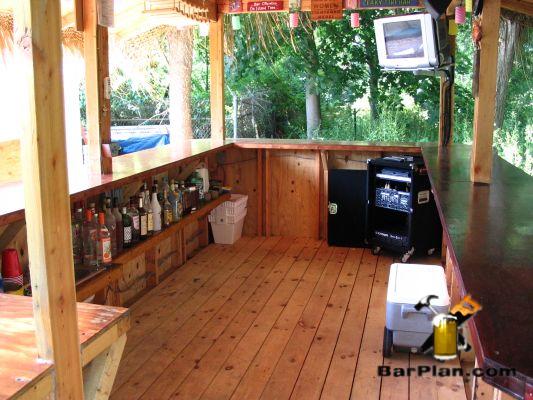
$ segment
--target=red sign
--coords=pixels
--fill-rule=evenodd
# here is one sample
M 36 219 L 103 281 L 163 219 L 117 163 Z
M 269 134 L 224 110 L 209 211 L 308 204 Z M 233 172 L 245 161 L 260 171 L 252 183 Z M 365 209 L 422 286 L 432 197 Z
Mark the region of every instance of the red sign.
M 263 12 L 278 11 L 283 10 L 283 1 L 255 1 L 247 3 L 247 8 L 249 12 Z
M 335 20 L 342 19 L 343 15 L 343 0 L 311 0 L 311 19 L 315 21 L 326 20 Z

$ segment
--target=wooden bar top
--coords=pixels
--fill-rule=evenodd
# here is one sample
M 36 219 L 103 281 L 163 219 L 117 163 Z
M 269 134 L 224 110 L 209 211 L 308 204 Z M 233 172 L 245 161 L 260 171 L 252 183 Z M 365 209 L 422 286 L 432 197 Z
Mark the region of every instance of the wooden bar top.
M 514 379 L 502 377 L 484 377 L 486 381 L 504 390 L 512 392 L 524 398 L 528 383 L 530 391 L 533 386 L 533 178 L 496 155 L 494 157 L 492 183 L 488 185 L 470 183 L 470 161 L 471 145 L 455 145 L 441 149 L 434 145 L 426 145 L 422 150 L 436 199 L 441 219 L 447 238 L 452 260 L 458 271 L 460 282 L 465 291 L 481 302 L 483 309 L 474 318 L 472 326 L 476 353 L 485 368 L 498 367 L 516 368 L 517 375 Z
M 42 398 L 51 391 L 52 385 L 51 375 L 54 365 L 37 358 L 37 354 L 32 303 L 32 299 L 28 297 L 0 294 L 0 400 L 25 397 Z M 102 351 L 107 343 L 123 335 L 129 327 L 129 310 L 121 308 L 82 303 L 78 303 L 78 321 L 83 364 L 86 364 Z
M 113 157 L 113 174 L 101 174 L 99 160 L 94 161 L 81 173 L 69 179 L 69 187 L 71 195 L 71 201 L 77 201 L 129 183 L 147 178 L 189 161 L 234 147 L 249 149 L 340 150 L 349 151 L 382 151 L 416 153 L 420 153 L 420 145 L 411 143 L 355 142 L 345 141 L 301 140 L 266 139 L 246 139 L 228 140 L 224 142 L 208 139 L 184 141 L 178 145 L 168 145 L 121 156 Z M 22 182 L 0 184 L 0 225 L 4 225 L 24 218 L 24 194 Z

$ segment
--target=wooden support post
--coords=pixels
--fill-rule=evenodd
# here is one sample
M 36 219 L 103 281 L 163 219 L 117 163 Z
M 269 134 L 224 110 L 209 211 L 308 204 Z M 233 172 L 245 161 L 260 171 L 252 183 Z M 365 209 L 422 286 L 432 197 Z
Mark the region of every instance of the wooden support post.
M 454 77 L 455 73 L 453 67 L 450 71 L 451 76 L 447 78 L 441 76 L 440 81 L 440 95 L 439 118 L 439 146 L 443 145 L 445 141 L 446 129 L 445 121 L 449 120 L 449 136 L 446 144 L 449 144 L 453 142 L 454 114 L 454 98 L 455 92 Z M 447 35 L 450 43 L 451 56 L 455 59 L 456 47 L 456 36 Z M 455 7 L 449 6 L 447 13 L 454 12 Z M 449 19 L 453 19 L 453 15 L 445 18 L 448 24 Z M 448 97 L 449 102 L 445 101 Z
M 85 376 L 85 399 L 102 400 L 106 400 L 109 398 L 124 348 L 126 341 L 126 335 L 124 334 L 105 351 L 99 355 L 86 367 Z
M 14 38 L 17 48 L 21 93 L 24 93 L 21 116 L 23 127 L 21 142 L 22 167 L 25 198 L 25 217 L 27 225 L 27 237 L 31 279 L 33 308 L 38 357 L 54 361 L 55 375 L 55 399 L 83 399 L 83 390 L 75 289 L 71 234 L 70 203 L 68 184 L 63 95 L 61 33 L 61 1 L 19 0 L 13 3 L 15 33 Z
M 84 0 L 75 0 L 74 3 L 74 10 L 75 26 L 76 30 L 80 32 L 84 30 L 83 17 L 83 6 Z
M 329 204 L 329 189 L 328 191 L 329 183 L 329 176 L 328 155 L 328 151 L 320 151 L 320 155 L 322 167 L 322 172 L 323 176 L 322 183 L 322 198 L 321 213 L 323 217 L 323 224 L 322 239 L 327 241 L 328 237 L 328 222 L 329 212 L 328 208 Z
M 263 149 L 257 149 L 257 235 L 262 237 L 263 233 Z
M 495 107 L 497 64 L 500 17 L 500 0 L 490 0 L 484 2 L 481 21 L 482 31 L 482 37 L 480 45 L 480 58 L 478 82 L 479 87 L 474 106 L 474 128 L 471 161 L 471 182 L 490 183 L 492 171 L 493 153 L 493 138 Z
M 110 97 L 106 87 L 109 83 L 108 28 L 98 25 L 97 8 L 97 0 L 83 0 L 84 48 L 85 70 L 87 127 L 89 144 L 89 157 L 93 160 L 100 160 L 102 174 L 112 173 L 112 161 L 110 148 L 111 138 L 111 120 Z
M 265 236 L 268 237 L 271 235 L 271 167 L 270 154 L 271 156 L 270 150 L 266 149 L 265 152 L 265 196 L 264 194 L 265 202 Z
M 146 279 L 146 283 L 148 288 L 153 288 L 159 284 L 159 270 L 158 266 L 159 262 L 159 246 L 155 246 L 145 253 L 145 262 L 147 278 Z
M 224 17 L 220 14 L 217 22 L 210 22 L 209 36 L 210 46 L 210 95 L 211 117 L 211 139 L 222 141 L 225 139 L 225 126 L 224 71 Z

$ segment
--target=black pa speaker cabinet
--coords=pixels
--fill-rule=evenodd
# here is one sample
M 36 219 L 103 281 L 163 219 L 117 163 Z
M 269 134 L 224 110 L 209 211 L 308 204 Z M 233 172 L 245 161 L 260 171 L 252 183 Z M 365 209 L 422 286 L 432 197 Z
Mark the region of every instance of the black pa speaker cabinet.
M 348 247 L 365 247 L 365 242 L 366 197 L 367 175 L 367 170 L 354 170 L 332 169 L 328 171 L 328 198 L 329 202 L 328 209 L 328 244 L 333 246 Z

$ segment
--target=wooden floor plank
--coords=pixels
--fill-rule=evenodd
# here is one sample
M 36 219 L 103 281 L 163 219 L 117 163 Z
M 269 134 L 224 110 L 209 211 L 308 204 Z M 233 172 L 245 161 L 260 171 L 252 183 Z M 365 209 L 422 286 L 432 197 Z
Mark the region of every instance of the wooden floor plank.
M 285 308 L 275 323 L 262 346 L 233 392 L 231 399 L 235 400 L 259 398 L 281 355 L 285 346 L 289 339 L 294 328 L 297 324 L 312 295 L 320 281 L 327 280 L 334 266 L 330 266 L 329 270 L 325 268 L 333 253 L 333 249 L 324 244 L 311 264 Z
M 293 400 L 304 399 L 310 400 L 319 399 L 335 348 L 341 327 L 346 311 L 360 264 L 363 249 L 350 249 L 346 258 L 339 277 L 310 348 L 291 396 Z
M 234 399 L 300 400 L 317 399 L 338 400 L 361 399 L 466 400 L 462 377 L 378 377 L 377 367 L 383 364 L 395 368 L 416 367 L 420 365 L 458 367 L 458 360 L 442 364 L 430 357 L 396 353 L 390 358 L 383 359 L 381 346 L 385 319 L 387 282 L 391 257 L 373 256 L 369 250 L 333 248 L 313 239 L 271 238 L 246 238 L 232 246 L 211 246 L 199 253 L 180 269 L 136 304 L 133 311 L 141 323 L 133 325 L 132 332 L 136 343 L 118 370 L 124 379 L 111 395 L 113 399 L 138 400 L 173 398 L 215 400 Z M 151 315 L 154 310 L 164 316 L 159 318 Z
M 363 255 L 351 296 L 347 311 L 344 319 L 338 341 L 335 350 L 327 375 L 322 394 L 322 398 L 330 400 L 345 399 L 349 399 L 355 373 L 358 355 L 368 310 L 370 297 L 378 258 L 372 255 L 370 249 L 365 249 Z
M 219 254 L 216 260 L 211 260 L 209 268 L 212 274 L 205 284 L 201 285 L 199 290 L 185 291 L 184 296 L 188 295 L 187 300 L 179 307 L 161 300 L 161 304 L 173 312 L 164 320 L 158 324 L 156 331 L 149 328 L 154 326 L 154 319 L 158 321 L 161 319 L 146 306 L 137 308 L 141 321 L 146 318 L 148 322 L 133 324 L 135 329 L 131 329 L 131 334 L 134 338 L 137 332 L 137 336 L 142 339 L 136 347 L 124 355 L 114 385 L 113 392 L 117 391 L 150 356 L 161 347 L 167 338 L 171 335 L 214 293 L 223 285 L 225 281 L 260 245 L 264 239 L 260 238 L 245 239 L 230 247 L 229 251 Z M 160 293 L 157 288 L 151 292 Z M 126 346 L 129 347 L 129 338 Z
M 382 365 L 383 359 L 382 350 L 383 330 L 385 323 L 385 318 L 388 276 L 393 259 L 386 256 L 379 256 L 376 269 L 376 274 L 373 284 L 368 313 L 366 321 L 355 374 L 351 397 L 352 400 L 366 400 L 379 399 L 380 393 L 381 378 L 377 375 L 377 366 Z
M 244 246 L 249 239 L 245 239 L 240 241 L 234 248 L 228 247 L 224 248 L 220 246 L 210 246 L 185 264 L 161 283 L 157 291 L 152 290 L 144 297 L 142 302 L 137 302 L 130 308 L 132 323 L 138 327 L 132 331 L 132 335 L 128 339 L 124 355 L 125 356 L 141 343 L 144 337 L 159 326 L 173 311 L 165 305 L 172 303 L 176 304 L 177 306 L 185 301 L 209 279 L 213 274 L 213 270 L 208 267 L 213 265 L 212 260 L 218 258 L 225 252 L 237 252 Z
M 285 399 L 289 398 L 301 368 L 304 362 L 310 345 L 314 337 L 323 314 L 327 306 L 347 254 L 348 250 L 344 248 L 335 248 L 333 255 L 328 264 L 326 273 L 313 294 L 290 338 L 268 382 L 265 387 L 261 396 L 262 399 Z
M 279 238 L 266 239 L 262 238 L 258 240 L 254 238 L 245 248 L 230 260 L 226 260 L 222 269 L 223 273 L 219 274 L 197 293 L 186 303 L 176 310 L 176 314 L 164 324 L 157 336 L 153 334 L 146 337 L 139 349 L 145 352 L 135 352 L 135 359 L 131 354 L 124 360 L 127 364 L 126 368 L 134 371 L 128 380 L 113 394 L 112 398 L 123 399 L 138 399 L 173 360 L 175 356 L 211 318 L 257 266 L 260 262 L 277 243 Z
M 279 261 L 264 281 L 256 290 L 254 294 L 228 326 L 209 350 L 197 363 L 185 380 L 175 391 L 172 398 L 191 399 L 198 399 L 209 385 L 213 378 L 237 344 L 257 318 L 263 311 L 267 304 L 280 286 L 284 288 L 285 277 L 293 288 L 285 291 L 284 297 L 280 298 L 277 302 L 284 302 L 288 301 L 292 292 L 305 269 L 292 267 L 300 265 L 296 261 L 312 240 L 308 239 L 302 239 L 287 252 Z M 316 248 L 310 258 L 316 253 Z
M 233 341 L 231 337 L 237 335 L 241 322 L 246 324 L 249 314 L 253 311 L 257 312 L 256 307 L 261 307 L 268 298 L 271 286 L 264 282 L 273 279 L 271 272 L 277 271 L 276 265 L 286 252 L 290 253 L 287 260 L 290 266 L 304 246 L 303 239 L 299 239 L 293 246 L 293 240 L 279 240 L 274 249 L 265 257 L 254 271 L 232 295 L 202 330 L 188 344 L 177 356 L 142 397 L 142 400 L 171 398 L 180 385 L 188 376 L 192 370 L 200 370 L 205 363 L 201 363 L 203 355 L 214 345 L 219 341 L 226 343 Z M 231 327 L 235 328 L 227 337 Z

